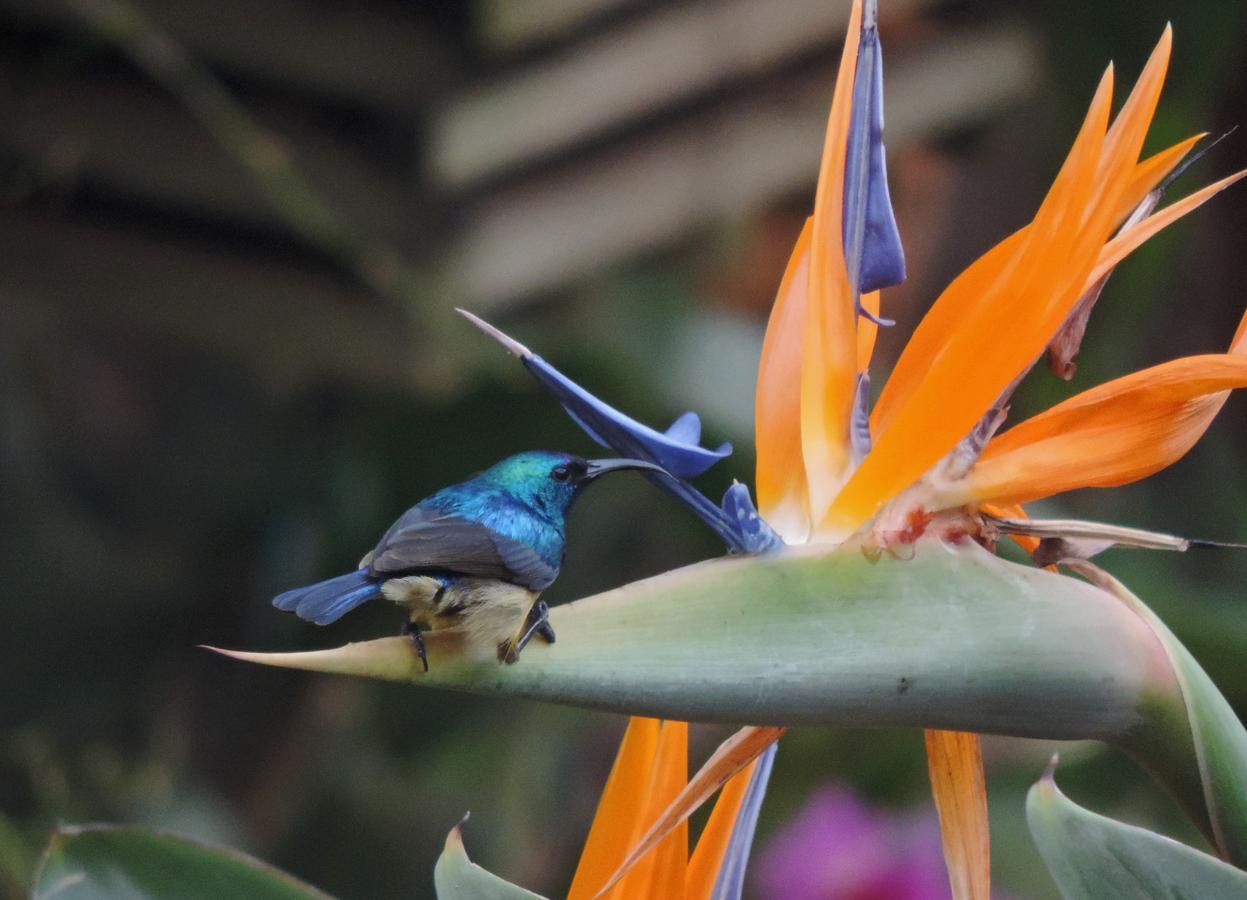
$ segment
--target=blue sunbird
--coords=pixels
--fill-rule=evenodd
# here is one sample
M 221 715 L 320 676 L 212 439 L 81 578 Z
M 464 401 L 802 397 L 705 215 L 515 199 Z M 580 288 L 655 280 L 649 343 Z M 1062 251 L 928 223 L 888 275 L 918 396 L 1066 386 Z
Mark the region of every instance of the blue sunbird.
M 283 593 L 272 601 L 276 607 L 322 626 L 333 622 L 360 605 L 381 595 L 407 610 L 402 632 L 410 637 L 426 672 L 429 666 L 422 632 L 455 629 L 472 645 L 494 647 L 500 660 L 511 664 L 535 634 L 552 643 L 555 639 L 542 593 L 556 580 L 566 553 L 566 516 L 585 487 L 605 473 L 636 469 L 667 473 L 659 466 L 636 459 L 587 460 L 564 452 L 530 451 L 511 456 L 463 482 L 442 489 L 416 503 L 390 526 L 374 549 L 364 556 L 357 571 Z

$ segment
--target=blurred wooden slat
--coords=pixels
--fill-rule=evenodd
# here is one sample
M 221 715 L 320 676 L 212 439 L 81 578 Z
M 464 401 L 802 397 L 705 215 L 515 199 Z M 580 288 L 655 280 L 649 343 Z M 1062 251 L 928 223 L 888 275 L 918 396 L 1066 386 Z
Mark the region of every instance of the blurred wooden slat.
M 152 85 L 122 81 L 94 81 L 70 76 L 37 81 L 0 68 L 0 78 L 32 86 L 14 94 L 0 139 L 48 181 L 70 188 L 79 181 L 128 199 L 163 208 L 282 231 L 286 227 L 242 168 L 227 155 L 191 115 Z M 263 119 L 291 150 L 298 163 L 340 214 L 355 226 L 401 245 L 421 216 L 405 183 L 365 163 L 350 145 L 311 124 L 294 109 L 260 110 Z
M 517 52 L 579 27 L 603 15 L 635 4 L 636 0 L 478 0 L 475 6 L 480 42 L 488 49 L 497 53 Z
M 751 93 L 711 111 L 594 154 L 580 156 L 562 170 L 485 197 L 470 218 L 456 259 L 461 298 L 484 310 L 510 299 L 564 285 L 621 259 L 679 238 L 703 223 L 803 191 L 812 193 L 835 69 L 822 67 L 805 79 Z M 887 141 L 894 150 L 921 137 L 946 133 L 984 118 L 1027 93 L 1040 67 L 1038 48 L 1025 33 L 1004 26 L 934 40 L 909 53 L 890 53 L 886 79 Z
M 669 4 L 647 17 L 581 43 L 573 49 L 453 102 L 437 119 L 430 140 L 429 155 L 435 178 L 451 186 L 465 185 L 666 107 L 723 83 L 763 72 L 789 56 L 840 39 L 849 15 L 850 0 L 787 0 L 779 7 L 771 0 L 704 0 L 694 3 Z M 894 17 L 934 0 L 889 0 L 887 14 Z
M 366 293 L 303 267 L 252 260 L 235 251 L 205 249 L 173 238 L 143 237 L 113 229 L 77 224 L 41 214 L 0 208 L 0 329 L 31 334 L 85 325 L 161 347 L 185 347 L 236 361 L 275 386 L 286 387 L 316 379 L 374 388 L 424 387 L 414 349 L 419 342 L 405 322 L 395 320 Z
M 142 0 L 139 5 L 195 55 L 227 72 L 350 103 L 403 111 L 428 102 L 448 83 L 452 65 L 450 54 L 414 15 L 404 15 L 398 5 L 388 7 L 338 0 L 308 3 L 297 0 L 215 0 L 210 5 L 198 0 Z M 47 26 L 78 28 L 80 21 L 66 0 L 0 0 L 0 18 Z

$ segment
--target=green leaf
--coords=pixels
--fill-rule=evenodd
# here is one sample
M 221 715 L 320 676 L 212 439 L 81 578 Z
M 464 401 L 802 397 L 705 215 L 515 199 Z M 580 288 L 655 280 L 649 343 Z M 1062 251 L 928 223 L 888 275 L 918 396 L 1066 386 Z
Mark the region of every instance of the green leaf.
M 169 900 L 219 900 L 228 896 L 253 900 L 328 900 L 328 895 L 254 858 L 226 848 L 200 843 L 186 838 L 123 827 L 96 825 L 78 827 L 65 825 L 57 831 L 46 854 L 32 892 L 33 900 Z
M 468 857 L 462 839 L 462 822 L 448 833 L 444 849 L 434 869 L 434 882 L 438 900 L 545 900 L 538 895 L 505 881 L 472 862 Z
M 1096 814 L 1073 803 L 1056 787 L 1051 767 L 1043 779 L 1031 788 L 1027 801 L 1027 817 L 1030 829 L 1048 869 L 1066 900 L 1102 900 L 1106 898 L 1135 898 L 1139 900 L 1194 900 L 1198 898 L 1247 898 L 1247 873 L 1167 837 Z

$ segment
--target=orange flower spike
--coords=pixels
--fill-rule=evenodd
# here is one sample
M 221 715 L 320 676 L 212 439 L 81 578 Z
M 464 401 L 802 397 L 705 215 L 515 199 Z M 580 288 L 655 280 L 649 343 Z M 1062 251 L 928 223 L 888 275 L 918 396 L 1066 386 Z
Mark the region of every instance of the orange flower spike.
M 673 795 L 665 808 L 656 811 L 645 820 L 648 827 L 643 834 L 636 834 L 609 880 L 603 881 L 607 888 L 613 888 L 640 860 L 644 859 L 677 828 L 685 823 L 698 808 L 746 768 L 752 768 L 754 761 L 785 733 L 787 728 L 750 726 L 740 729 L 719 746 L 698 772 Z M 697 854 L 705 856 L 699 840 Z M 704 830 L 701 841 L 706 840 Z
M 788 541 L 803 541 L 810 531 L 810 516 L 801 440 L 800 415 L 800 393 L 792 388 L 800 380 L 802 335 L 806 321 L 812 220 L 807 219 L 798 239 L 780 285 L 767 327 L 759 366 L 755 405 L 756 483 L 759 513 Z
M 871 419 L 872 432 L 879 435 L 890 423 L 892 414 L 903 405 L 949 337 L 986 294 L 989 286 L 1022 244 L 1029 226 L 1025 226 L 991 249 L 955 278 L 933 305 L 912 335 L 873 409 Z M 1116 221 L 1124 220 L 1145 196 L 1158 185 L 1204 135 L 1192 137 L 1154 155 L 1136 166 L 1131 181 L 1115 211 Z M 1117 256 L 1112 248 L 1124 235 L 1108 242 L 1089 281 L 1088 286 L 1130 251 Z M 871 323 L 864 321 L 859 325 L 863 329 Z
M 970 733 L 927 730 L 925 734 L 929 774 L 939 819 L 944 855 L 955 900 L 990 900 L 990 852 L 987 808 L 980 739 L 978 735 Z
M 643 800 L 649 787 L 652 765 L 658 744 L 660 722 L 654 719 L 633 717 L 630 721 L 602 795 L 568 895 L 568 900 L 588 900 L 602 886 L 623 860 L 625 852 L 647 822 Z
M 1106 244 L 1088 280 L 1091 284 L 1110 272 L 1120 261 L 1161 230 L 1197 208 L 1213 196 L 1247 175 L 1247 169 L 1220 180 L 1160 210 L 1115 237 Z
M 1119 211 L 1124 216 L 1134 209 L 1186 156 L 1197 143 L 1208 136 L 1206 132 L 1192 136 L 1142 161 L 1136 166 L 1130 183 L 1127 188 Z
M 1225 401 L 1229 389 L 1247 387 L 1247 321 L 1245 317 L 1229 353 L 1184 358 L 1128 375 L 1076 396 L 1010 429 L 991 442 L 965 480 L 939 496 L 938 505 L 946 507 L 970 502 L 1021 503 L 1079 488 L 1117 486 L 1143 478 L 1177 461 L 1200 438 Z
M 1247 313 L 1243 314 L 1227 353 L 1183 358 L 1125 376 L 1075 396 L 1011 428 L 992 441 L 966 479 L 939 496 L 937 505 L 945 507 L 974 502 L 985 504 L 1020 503 L 1084 487 L 1111 487 L 1136 481 L 1177 461 L 1198 441 L 1222 407 L 1231 388 L 1247 387 Z
M 647 821 L 653 823 L 629 846 L 629 851 L 607 884 L 613 885 L 632 864 L 643 858 L 717 791 L 753 762 L 786 732 L 787 728 L 774 726 L 747 726 L 740 729 L 722 743 L 693 777 L 682 788 L 667 807 Z
M 894 414 L 905 405 L 935 358 L 940 355 L 951 337 L 989 297 L 989 287 L 1022 245 L 1031 226 L 1022 227 L 973 263 L 947 287 L 916 329 L 884 387 L 871 415 L 872 433 L 880 435 L 890 426 Z M 1108 202 L 1113 227 L 1122 222 L 1180 161 L 1204 135 L 1196 135 L 1154 155 L 1132 167 L 1131 174 L 1115 199 L 1103 195 L 1111 159 L 1119 158 L 1119 168 L 1137 156 L 1121 150 L 1140 142 L 1156 105 L 1169 56 L 1172 34 L 1166 29 L 1129 99 L 1106 137 L 1097 167 L 1097 180 L 1101 183 L 1102 201 Z M 1098 279 L 1088 278 L 1087 287 Z
M 1134 180 L 1135 166 L 1161 94 L 1172 47 L 1172 27 L 1167 25 L 1138 79 L 1106 135 L 1096 180 L 1106 183 L 1119 182 L 1123 189 Z
M 1080 295 L 1104 235 L 1093 241 L 1079 225 L 1095 188 L 1094 179 L 1107 123 L 1112 81 L 1111 66 L 1102 81 L 1074 145 L 1033 223 L 1019 239 L 1015 255 L 995 254 L 999 270 L 979 272 L 989 286 L 986 294 L 948 336 L 942 354 L 926 361 L 928 370 L 876 440 L 874 448 L 837 497 L 826 525 L 843 533 L 855 530 L 886 501 L 926 472 L 966 435 L 1012 380 L 1038 357 Z
M 974 262 L 951 282 L 923 318 L 907 342 L 899 359 L 888 378 L 871 414 L 872 435 L 879 435 L 890 426 L 895 412 L 904 406 L 937 355 L 961 322 L 966 320 L 1015 256 L 1025 240 L 1027 229 L 1023 228 L 1003 240 Z
M 637 898 L 653 898 L 657 900 L 683 900 L 688 859 L 688 825 L 684 821 L 669 833 L 648 856 L 639 860 L 610 893 L 603 895 L 614 900 L 633 900 Z M 655 819 L 679 793 L 688 779 L 688 723 L 668 720 L 663 722 L 655 757 L 647 800 L 644 805 L 638 804 L 644 810 L 632 839 L 622 850 L 634 843 L 645 824 Z
M 842 484 L 851 464 L 850 419 L 855 392 L 857 367 L 856 314 L 842 248 L 842 211 L 845 164 L 861 18 L 861 0 L 855 0 L 844 44 L 825 139 L 814 206 L 805 327 L 801 347 L 800 428 L 812 517 L 817 523 Z
M 698 840 L 696 848 L 689 862 L 685 884 L 685 900 L 710 900 L 726 854 L 750 780 L 756 766 L 756 759 L 727 781 Z

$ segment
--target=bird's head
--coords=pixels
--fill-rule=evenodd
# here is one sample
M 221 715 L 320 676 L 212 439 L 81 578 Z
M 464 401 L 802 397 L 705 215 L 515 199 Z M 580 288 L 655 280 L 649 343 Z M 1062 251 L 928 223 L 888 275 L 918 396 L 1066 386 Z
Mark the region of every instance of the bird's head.
M 564 515 L 582 490 L 595 479 L 610 472 L 629 470 L 648 470 L 666 474 L 664 469 L 651 463 L 633 459 L 609 459 L 587 460 L 573 454 L 551 451 L 529 451 L 506 458 L 481 474 L 480 478 L 549 516 L 556 517 Z

